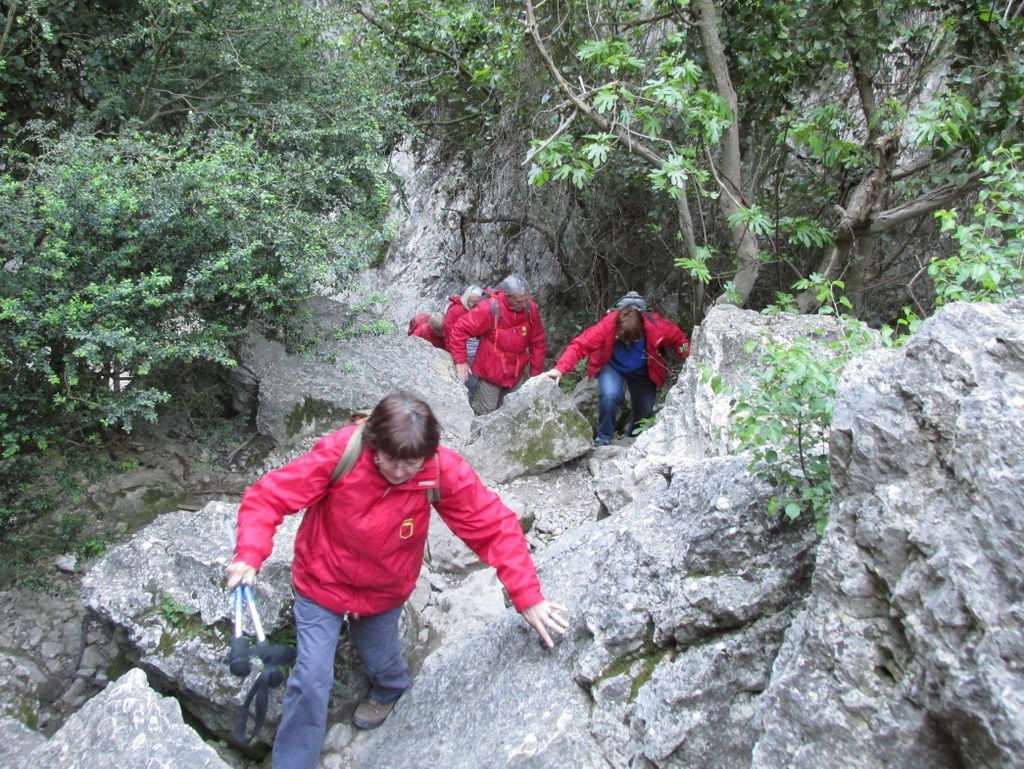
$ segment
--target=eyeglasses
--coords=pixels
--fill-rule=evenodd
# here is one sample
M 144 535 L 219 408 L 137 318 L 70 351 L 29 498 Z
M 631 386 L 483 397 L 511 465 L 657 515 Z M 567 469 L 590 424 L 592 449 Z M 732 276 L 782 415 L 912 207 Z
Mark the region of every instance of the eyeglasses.
M 418 472 L 424 465 L 425 459 L 405 460 L 394 460 L 388 457 L 381 452 L 377 452 L 374 458 L 374 462 L 379 466 L 383 466 L 393 471 L 402 473 L 409 472 Z

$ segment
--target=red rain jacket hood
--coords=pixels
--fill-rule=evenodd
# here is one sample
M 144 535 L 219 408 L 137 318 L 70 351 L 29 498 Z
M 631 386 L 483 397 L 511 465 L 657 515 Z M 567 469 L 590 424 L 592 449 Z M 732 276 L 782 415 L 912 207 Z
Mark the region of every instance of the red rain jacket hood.
M 445 349 L 445 345 L 443 337 L 435 333 L 430 324 L 430 315 L 427 313 L 421 313 L 413 318 L 410 324 L 409 336 L 421 338 L 431 343 L 435 347 L 441 349 Z
M 451 336 L 454 326 L 468 311 L 462 303 L 460 295 L 453 295 L 448 298 L 449 306 L 446 311 L 443 324 L 443 337 L 446 350 L 451 350 Z

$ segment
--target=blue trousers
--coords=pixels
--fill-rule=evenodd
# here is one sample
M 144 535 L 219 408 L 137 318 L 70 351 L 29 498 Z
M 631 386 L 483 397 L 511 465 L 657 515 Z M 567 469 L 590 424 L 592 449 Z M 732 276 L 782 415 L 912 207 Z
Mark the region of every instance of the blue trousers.
M 273 746 L 272 769 L 316 769 L 326 728 L 329 699 L 334 678 L 334 657 L 346 617 L 332 612 L 296 593 L 293 609 L 297 631 L 297 660 L 287 681 L 282 708 L 282 715 Z M 380 702 L 393 702 L 410 686 L 410 670 L 401 652 L 398 629 L 402 606 L 380 614 L 347 619 L 351 639 L 371 684 L 370 697 Z
M 597 441 L 608 442 L 614 437 L 616 420 L 625 389 L 629 389 L 632 409 L 624 434 L 631 435 L 636 423 L 653 415 L 656 400 L 657 388 L 647 375 L 624 375 L 610 365 L 606 365 L 599 372 L 597 378 L 599 395 Z

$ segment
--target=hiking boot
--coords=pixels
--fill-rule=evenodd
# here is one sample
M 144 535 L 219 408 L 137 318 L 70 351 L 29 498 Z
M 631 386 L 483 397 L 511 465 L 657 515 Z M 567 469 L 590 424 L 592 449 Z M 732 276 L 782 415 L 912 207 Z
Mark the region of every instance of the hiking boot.
M 387 719 L 396 702 L 382 703 L 368 697 L 359 703 L 351 720 L 352 725 L 360 729 L 367 730 L 376 729 Z
M 597 448 L 610 445 L 610 441 L 605 439 L 595 438 L 592 444 L 592 448 Z

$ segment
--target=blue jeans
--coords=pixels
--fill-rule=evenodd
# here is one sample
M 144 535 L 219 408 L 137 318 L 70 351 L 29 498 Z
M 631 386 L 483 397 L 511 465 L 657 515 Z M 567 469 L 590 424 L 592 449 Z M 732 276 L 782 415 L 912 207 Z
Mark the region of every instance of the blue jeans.
M 608 442 L 614 437 L 616 420 L 625 389 L 629 390 L 632 408 L 625 434 L 631 435 L 637 421 L 652 417 L 656 400 L 657 389 L 652 381 L 645 375 L 624 375 L 610 365 L 606 365 L 599 372 L 597 378 L 599 395 L 597 441 Z
M 286 684 L 280 723 L 273 743 L 272 769 L 316 769 L 326 728 L 329 699 L 334 677 L 334 656 L 346 617 L 332 612 L 296 593 L 293 609 L 297 628 L 298 657 Z M 398 624 L 402 610 L 401 606 L 381 614 L 347 619 L 351 641 L 358 652 L 363 667 L 371 682 L 370 696 L 380 702 L 391 702 L 397 699 L 410 685 L 409 669 L 402 655 L 398 632 Z

